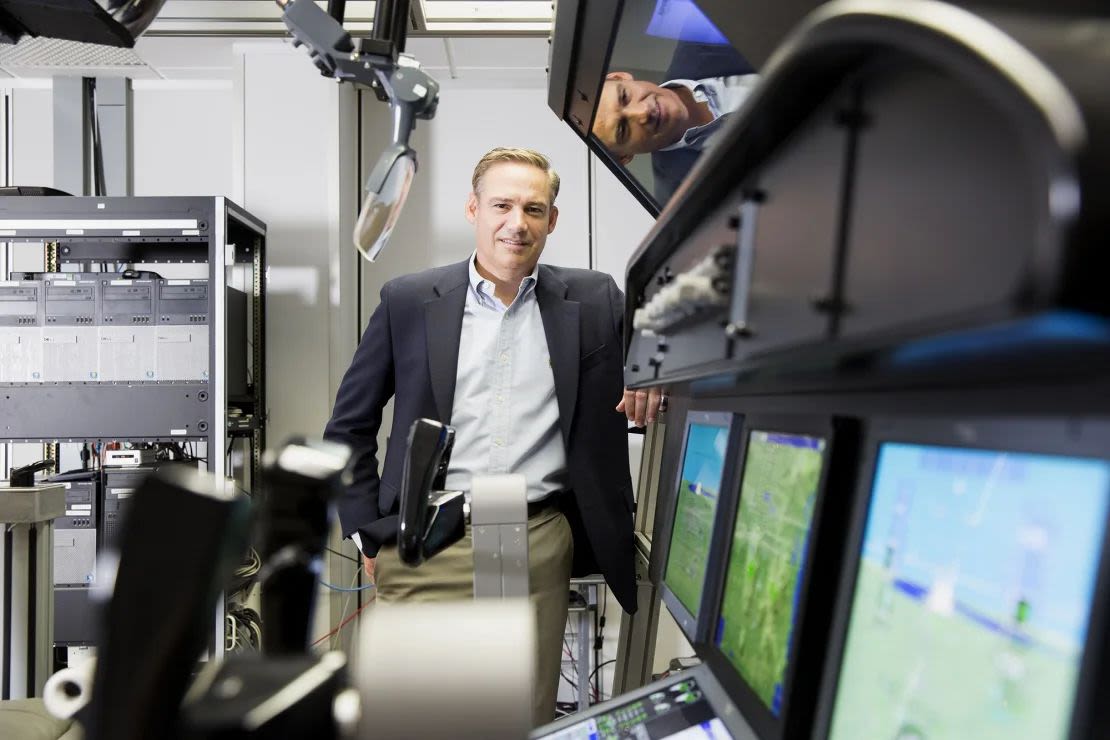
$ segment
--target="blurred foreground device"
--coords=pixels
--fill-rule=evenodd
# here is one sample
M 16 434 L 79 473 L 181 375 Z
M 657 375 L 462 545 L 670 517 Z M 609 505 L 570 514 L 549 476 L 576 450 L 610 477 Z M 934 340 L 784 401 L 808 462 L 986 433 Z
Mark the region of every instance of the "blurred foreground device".
M 133 47 L 136 39 L 149 26 L 166 0 L 0 0 L 0 42 L 14 44 L 24 36 L 53 38 L 121 47 Z
M 338 726 L 332 711 L 333 701 L 347 683 L 346 657 L 340 652 L 330 652 L 321 656 L 310 653 L 310 636 L 332 509 L 331 505 L 351 455 L 347 446 L 319 440 L 295 439 L 276 451 L 266 452 L 263 468 L 263 489 L 265 494 L 257 524 L 261 572 L 262 655 L 236 655 L 202 673 L 191 690 L 182 713 L 182 736 L 189 738 L 263 738 L 310 737 L 327 740 L 338 737 Z
M 346 446 L 320 440 L 310 441 L 299 439 L 265 455 L 263 473 L 265 497 L 258 523 L 259 553 L 263 563 L 260 575 L 262 587 L 261 613 L 263 624 L 263 649 L 268 655 L 307 653 L 318 587 L 316 581 L 321 570 L 330 521 L 331 501 L 335 497 L 340 478 L 350 458 L 350 450 Z
M 414 421 L 409 434 L 401 488 L 398 545 L 399 557 L 413 568 L 465 537 L 468 524 L 472 525 L 474 576 L 474 596 L 498 598 L 525 597 L 529 594 L 526 479 L 520 474 L 475 476 L 471 478 L 469 491 L 443 491 L 455 434 L 454 429 L 431 419 L 423 418 Z
M 246 543 L 249 503 L 231 483 L 183 466 L 169 466 L 148 477 L 132 499 L 126 528 L 122 532 L 113 594 L 106 610 L 98 645 L 98 658 L 91 700 L 80 717 L 90 740 L 137 740 L 141 738 L 171 737 L 179 706 L 199 656 L 207 645 L 211 618 L 222 587 L 240 560 Z

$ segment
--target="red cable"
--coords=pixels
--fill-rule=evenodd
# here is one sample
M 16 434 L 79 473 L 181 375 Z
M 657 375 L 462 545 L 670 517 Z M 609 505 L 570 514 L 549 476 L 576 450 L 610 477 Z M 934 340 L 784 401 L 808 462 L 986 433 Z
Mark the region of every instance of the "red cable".
M 311 645 L 313 647 L 335 635 L 345 626 L 356 617 L 368 606 L 374 602 L 371 600 L 364 604 L 346 618 L 333 630 L 314 641 Z

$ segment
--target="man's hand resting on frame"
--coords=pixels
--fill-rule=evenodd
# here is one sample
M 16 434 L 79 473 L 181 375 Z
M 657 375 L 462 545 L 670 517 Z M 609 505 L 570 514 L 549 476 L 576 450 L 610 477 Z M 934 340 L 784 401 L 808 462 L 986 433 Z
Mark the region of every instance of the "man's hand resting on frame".
M 665 396 L 661 388 L 654 387 L 649 389 L 630 390 L 625 388 L 623 397 L 616 407 L 616 411 L 624 413 L 629 421 L 639 428 L 654 422 L 665 401 Z

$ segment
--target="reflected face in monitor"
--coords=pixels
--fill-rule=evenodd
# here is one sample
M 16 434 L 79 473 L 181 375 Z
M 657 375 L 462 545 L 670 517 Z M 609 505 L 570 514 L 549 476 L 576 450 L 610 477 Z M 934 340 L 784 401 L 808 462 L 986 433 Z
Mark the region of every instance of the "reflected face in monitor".
M 648 81 L 636 80 L 627 72 L 613 72 L 608 74 L 603 85 L 593 126 L 593 134 L 625 165 L 636 155 L 657 151 L 673 144 L 692 126 L 696 124 L 696 103 L 691 99 L 687 102 L 682 96 L 683 88 L 664 87 Z
M 519 162 L 504 162 L 491 166 L 481 178 L 477 192 L 470 193 L 466 205 L 466 218 L 475 228 L 478 264 L 500 278 L 520 277 L 531 273 L 543 251 L 547 236 L 555 229 L 558 213 L 552 202 L 550 181 L 543 169 Z

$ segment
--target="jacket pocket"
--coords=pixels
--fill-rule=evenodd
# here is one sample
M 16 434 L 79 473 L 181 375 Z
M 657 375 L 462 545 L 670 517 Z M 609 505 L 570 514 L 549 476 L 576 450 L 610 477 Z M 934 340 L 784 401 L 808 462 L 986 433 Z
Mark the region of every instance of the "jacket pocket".
M 598 347 L 581 356 L 580 359 L 580 371 L 587 369 L 599 363 L 605 358 L 606 354 L 607 344 L 603 344 Z

